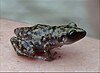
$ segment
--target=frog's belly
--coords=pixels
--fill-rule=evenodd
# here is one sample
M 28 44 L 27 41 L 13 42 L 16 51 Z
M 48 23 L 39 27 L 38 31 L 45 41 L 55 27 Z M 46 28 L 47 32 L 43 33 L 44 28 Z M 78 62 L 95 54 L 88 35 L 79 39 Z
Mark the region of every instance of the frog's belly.
M 45 54 L 45 52 L 44 52 L 36 52 L 36 54 L 34 55 L 41 56 Z

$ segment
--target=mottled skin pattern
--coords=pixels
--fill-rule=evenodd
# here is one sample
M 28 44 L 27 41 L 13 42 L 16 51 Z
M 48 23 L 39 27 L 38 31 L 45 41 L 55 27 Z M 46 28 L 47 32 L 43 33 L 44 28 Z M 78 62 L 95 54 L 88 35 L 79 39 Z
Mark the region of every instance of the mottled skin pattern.
M 77 27 L 77 25 L 75 23 L 71 22 L 72 23 L 68 23 L 68 25 L 54 26 L 45 25 L 41 24 L 38 24 L 34 26 L 30 27 L 24 27 L 16 28 L 14 31 L 14 32 L 16 35 L 16 37 L 12 37 L 10 40 L 14 48 L 18 55 L 26 56 L 29 57 L 33 58 L 42 59 L 47 61 L 51 61 L 55 59 L 54 56 L 55 55 L 50 53 L 51 49 L 57 48 L 62 46 L 65 45 L 73 43 L 83 38 L 86 34 L 85 30 L 82 29 Z

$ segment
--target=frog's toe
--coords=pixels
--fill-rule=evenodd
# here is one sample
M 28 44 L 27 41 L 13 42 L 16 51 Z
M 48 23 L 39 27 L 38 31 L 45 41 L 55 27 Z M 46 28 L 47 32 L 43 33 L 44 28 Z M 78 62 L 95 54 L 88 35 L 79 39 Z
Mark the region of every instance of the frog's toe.
M 57 52 L 55 52 L 54 51 L 53 56 L 57 55 Z
M 52 61 L 56 59 L 55 57 L 49 57 L 44 60 L 46 61 Z

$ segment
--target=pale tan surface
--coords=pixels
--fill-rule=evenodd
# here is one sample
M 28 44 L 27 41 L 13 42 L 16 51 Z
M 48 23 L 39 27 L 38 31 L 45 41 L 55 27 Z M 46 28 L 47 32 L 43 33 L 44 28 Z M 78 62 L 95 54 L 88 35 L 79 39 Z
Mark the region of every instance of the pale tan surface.
M 4 20 L 0 20 L 0 71 L 30 71 L 30 72 L 35 71 L 39 72 L 44 71 L 44 72 L 51 71 L 65 71 L 63 72 L 70 71 L 99 71 L 99 60 L 100 62 L 99 57 L 100 59 L 99 55 L 100 45 L 99 47 L 100 40 L 94 39 L 87 37 L 86 37 L 83 39 L 71 45 L 64 46 L 59 50 L 57 50 L 59 55 L 61 55 L 61 58 L 59 58 L 51 62 L 49 62 L 41 60 L 36 60 L 23 57 L 17 56 L 17 55 L 14 50 L 9 40 L 14 34 L 13 31 L 14 28 L 22 26 L 32 26 L 30 25 L 26 25 L 22 23 L 18 24 L 20 23 L 12 21 Z

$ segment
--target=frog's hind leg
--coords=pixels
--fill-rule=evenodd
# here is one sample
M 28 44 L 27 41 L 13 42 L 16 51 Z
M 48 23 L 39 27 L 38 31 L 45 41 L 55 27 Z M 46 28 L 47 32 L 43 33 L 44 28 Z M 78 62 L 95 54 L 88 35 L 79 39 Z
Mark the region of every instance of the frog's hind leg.
M 12 37 L 10 40 L 11 43 L 14 48 L 14 49 L 16 52 L 18 56 L 23 55 L 23 53 L 21 51 L 21 45 L 20 44 L 21 40 L 20 39 L 16 37 Z

